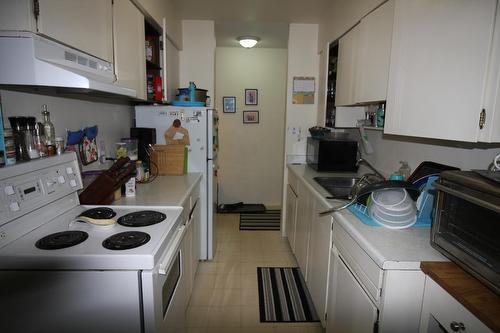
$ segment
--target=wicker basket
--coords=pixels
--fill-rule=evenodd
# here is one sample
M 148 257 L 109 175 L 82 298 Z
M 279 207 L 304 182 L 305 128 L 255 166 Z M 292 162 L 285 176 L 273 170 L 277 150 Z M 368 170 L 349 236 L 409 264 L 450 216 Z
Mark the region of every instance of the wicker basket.
M 155 165 L 152 165 L 152 168 L 157 167 L 158 171 L 158 175 L 183 175 L 185 170 L 186 156 L 186 147 L 183 145 L 154 145 L 153 148 L 152 160 Z

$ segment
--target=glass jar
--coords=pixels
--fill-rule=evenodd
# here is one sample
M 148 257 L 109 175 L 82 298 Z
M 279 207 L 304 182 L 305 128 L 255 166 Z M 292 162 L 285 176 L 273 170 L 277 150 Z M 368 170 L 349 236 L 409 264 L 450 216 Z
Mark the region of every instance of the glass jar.
M 56 153 L 57 155 L 61 155 L 63 154 L 65 149 L 64 144 L 64 139 L 61 137 L 56 137 L 55 139 L 55 143 Z
M 123 157 L 127 157 L 128 153 L 126 143 L 122 142 L 117 142 L 115 145 L 115 155 L 116 159 L 119 159 Z
M 125 144 L 127 151 L 127 155 L 130 159 L 132 161 L 137 161 L 138 159 L 138 143 L 137 139 L 129 138 L 123 138 L 122 137 L 121 142 Z

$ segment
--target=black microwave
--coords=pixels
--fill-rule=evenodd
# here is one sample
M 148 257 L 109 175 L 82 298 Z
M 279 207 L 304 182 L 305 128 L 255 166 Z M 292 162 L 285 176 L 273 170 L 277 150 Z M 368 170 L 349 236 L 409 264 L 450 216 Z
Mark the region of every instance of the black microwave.
M 500 295 L 500 183 L 485 178 L 471 171 L 443 171 L 438 182 L 433 183 L 436 190 L 433 220 L 431 231 L 431 245 L 446 256 L 480 280 Z
M 307 140 L 306 157 L 306 161 L 309 166 L 318 171 L 324 172 L 341 171 L 346 171 L 353 172 L 357 171 L 358 147 L 358 142 L 351 140 L 345 140 L 333 138 L 322 138 L 308 137 Z

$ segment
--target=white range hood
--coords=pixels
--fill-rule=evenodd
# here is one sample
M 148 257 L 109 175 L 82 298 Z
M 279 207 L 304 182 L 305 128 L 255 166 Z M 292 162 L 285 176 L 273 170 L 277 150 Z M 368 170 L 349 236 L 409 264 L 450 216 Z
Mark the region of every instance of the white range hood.
M 72 91 L 93 92 L 99 92 L 136 98 L 136 91 L 114 85 L 115 77 L 112 64 L 47 38 L 30 32 L 8 32 L 2 31 L 0 35 L 0 85 L 9 86 L 28 86 L 66 88 Z

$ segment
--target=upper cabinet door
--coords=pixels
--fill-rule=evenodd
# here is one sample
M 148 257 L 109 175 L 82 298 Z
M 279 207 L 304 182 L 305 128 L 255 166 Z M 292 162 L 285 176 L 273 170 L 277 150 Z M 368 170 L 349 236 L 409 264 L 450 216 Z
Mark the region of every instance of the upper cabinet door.
M 500 142 L 500 11 L 498 7 L 495 21 L 496 23 L 494 31 L 493 42 L 488 69 L 485 98 L 483 106 L 484 110 L 484 121 L 480 128 L 478 141 L 485 142 Z
M 390 0 L 361 20 L 359 30 L 358 62 L 357 69 L 357 75 L 355 91 L 355 99 L 357 103 L 363 103 L 385 101 L 387 94 L 387 85 L 389 73 L 389 67 L 391 47 L 394 12 L 394 0 Z
M 120 86 L 136 90 L 138 99 L 147 100 L 146 89 L 146 69 L 145 46 L 145 23 L 143 14 L 135 6 L 130 0 L 115 0 L 113 6 L 114 64 L 116 77 L 117 79 L 116 84 Z
M 496 7 L 496 0 L 436 0 L 396 0 L 386 110 L 385 133 L 412 136 L 464 141 L 477 141 L 479 128 L 478 124 L 481 110 Z
M 112 5 L 111 0 L 87 0 L 83 1 L 71 0 L 38 0 L 40 9 L 38 20 L 38 32 L 51 37 L 66 44 L 100 58 L 109 62 L 113 61 L 112 30 Z
M 354 90 L 355 86 L 356 73 L 358 50 L 359 25 L 357 25 L 339 40 L 339 50 L 337 68 L 336 95 L 335 96 L 335 106 L 341 106 L 352 105 L 356 103 Z

